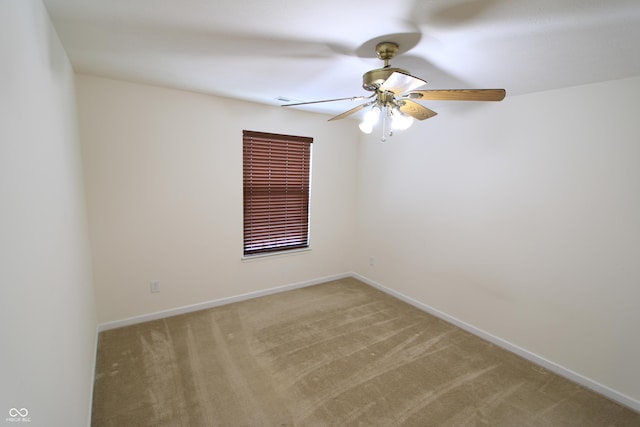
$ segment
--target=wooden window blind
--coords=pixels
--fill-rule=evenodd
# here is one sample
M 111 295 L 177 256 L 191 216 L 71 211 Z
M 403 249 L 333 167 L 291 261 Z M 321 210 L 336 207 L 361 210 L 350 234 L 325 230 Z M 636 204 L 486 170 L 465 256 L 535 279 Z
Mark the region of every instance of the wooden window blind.
M 310 161 L 313 138 L 256 132 L 243 130 L 243 188 L 244 210 L 244 254 L 247 255 L 309 247 L 309 223 Z

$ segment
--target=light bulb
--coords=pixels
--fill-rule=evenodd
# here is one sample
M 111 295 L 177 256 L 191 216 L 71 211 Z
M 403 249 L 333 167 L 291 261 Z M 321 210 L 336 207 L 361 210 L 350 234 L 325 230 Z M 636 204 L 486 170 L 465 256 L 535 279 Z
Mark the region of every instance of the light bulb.
M 375 106 L 365 114 L 365 120 L 367 120 L 372 125 L 376 123 L 380 115 L 381 111 L 380 107 L 376 106 Z
M 371 110 L 367 111 L 364 116 L 363 120 L 359 125 L 360 130 L 364 133 L 369 134 L 373 131 L 373 127 L 376 123 L 379 117 L 380 113 L 380 109 L 378 106 L 374 106 Z
M 362 121 L 359 125 L 360 130 L 361 130 L 363 133 L 368 134 L 372 133 L 373 127 L 371 124 L 365 121 Z
M 392 128 L 398 130 L 406 130 L 412 125 L 414 120 L 413 117 L 406 115 L 401 112 L 396 108 L 394 108 L 391 115 Z

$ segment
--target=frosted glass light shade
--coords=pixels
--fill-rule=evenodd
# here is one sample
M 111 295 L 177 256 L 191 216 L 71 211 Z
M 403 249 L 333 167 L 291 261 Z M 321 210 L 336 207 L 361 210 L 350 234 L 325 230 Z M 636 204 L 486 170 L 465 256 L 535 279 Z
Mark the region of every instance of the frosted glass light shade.
M 412 125 L 414 120 L 413 117 L 404 114 L 397 109 L 393 109 L 391 116 L 391 124 L 393 129 L 398 130 L 406 130 Z
M 378 106 L 374 106 L 371 110 L 367 111 L 364 116 L 363 120 L 359 125 L 360 130 L 364 133 L 369 134 L 371 133 L 375 124 L 378 120 L 381 111 Z

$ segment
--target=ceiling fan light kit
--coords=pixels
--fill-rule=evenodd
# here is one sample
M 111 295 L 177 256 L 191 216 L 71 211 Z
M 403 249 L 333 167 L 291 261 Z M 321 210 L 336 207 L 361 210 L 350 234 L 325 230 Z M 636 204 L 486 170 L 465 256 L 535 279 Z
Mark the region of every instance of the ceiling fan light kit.
M 362 87 L 373 94 L 367 98 L 362 96 L 288 104 L 284 104 L 285 107 L 289 106 L 311 104 L 344 100 L 373 99 L 329 119 L 331 121 L 344 118 L 370 106 L 370 110 L 365 113 L 362 121 L 359 125 L 360 130 L 369 135 L 380 120 L 382 128 L 382 141 L 386 141 L 386 136 L 392 136 L 394 130 L 404 130 L 409 128 L 415 119 L 425 120 L 438 114 L 434 111 L 429 109 L 413 100 L 495 101 L 501 101 L 507 93 L 504 89 L 455 89 L 433 90 L 415 90 L 428 83 L 425 80 L 412 76 L 408 71 L 390 66 L 390 60 L 395 57 L 399 50 L 398 43 L 384 41 L 376 45 L 376 53 L 378 58 L 384 61 L 383 68 L 375 69 L 364 73 Z

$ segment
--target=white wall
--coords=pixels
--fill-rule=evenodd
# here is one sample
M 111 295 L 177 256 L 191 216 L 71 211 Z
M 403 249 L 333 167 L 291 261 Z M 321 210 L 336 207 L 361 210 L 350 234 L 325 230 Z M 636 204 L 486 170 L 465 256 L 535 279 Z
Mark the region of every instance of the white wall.
M 538 355 L 631 398 L 640 409 L 640 341 L 638 337 L 640 289 L 640 125 L 638 103 L 640 96 L 640 77 L 511 98 L 496 104 L 437 105 L 439 115 L 391 138 L 388 143 L 380 144 L 376 131 L 359 145 L 358 245 L 355 271 L 371 280 Z M 370 256 L 377 258 L 374 266 L 368 265 Z
M 31 426 L 85 426 L 89 424 L 96 337 L 96 320 L 92 286 L 89 247 L 75 109 L 73 72 L 44 8 L 39 0 L 22 1 L 0 0 L 0 317 L 0 419 L 3 424 L 12 408 L 27 408 Z
M 357 128 L 353 123 L 327 123 L 323 116 L 193 93 L 80 75 L 76 77 L 91 239 L 99 321 L 108 322 L 349 272 L 353 238 L 355 203 Z M 242 129 L 313 137 L 311 212 L 311 251 L 292 256 L 242 261 Z M 159 279 L 161 291 L 151 295 L 148 284 Z

